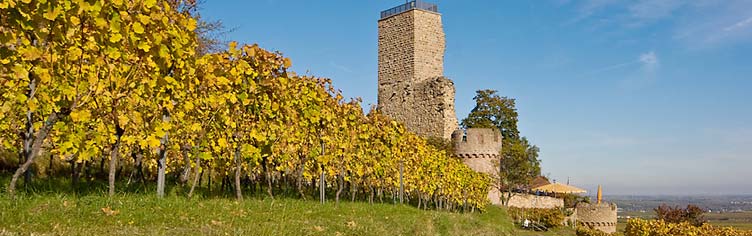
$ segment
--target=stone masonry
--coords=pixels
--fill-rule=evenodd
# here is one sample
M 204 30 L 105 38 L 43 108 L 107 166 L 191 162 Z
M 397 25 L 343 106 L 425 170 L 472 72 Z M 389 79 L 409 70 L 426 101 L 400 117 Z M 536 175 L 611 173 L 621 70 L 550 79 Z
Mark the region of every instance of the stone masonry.
M 575 209 L 574 218 L 576 219 L 577 225 L 599 230 L 608 233 L 612 233 L 616 232 L 617 220 L 617 206 L 612 203 L 591 204 L 585 203 L 578 203 Z
M 405 124 L 408 129 L 424 137 L 437 137 L 448 139 L 452 132 L 458 128 L 458 124 L 454 109 L 454 83 L 443 76 L 443 64 L 445 45 L 444 33 L 442 28 L 441 17 L 439 13 L 421 9 L 413 9 L 381 19 L 378 23 L 378 46 L 379 50 L 378 67 L 378 109 L 389 117 Z
M 557 198 L 546 196 L 540 196 L 529 194 L 513 193 L 508 203 L 508 207 L 529 208 L 541 208 L 545 209 L 560 208 L 564 207 L 564 200 L 561 198 Z
M 476 129 L 460 130 L 454 107 L 455 88 L 453 82 L 443 76 L 443 64 L 445 48 L 445 37 L 442 26 L 441 18 L 436 5 L 417 0 L 414 0 L 383 12 L 378 24 L 378 109 L 384 114 L 395 120 L 404 124 L 408 130 L 424 137 L 435 137 L 454 142 L 457 156 L 474 171 L 494 174 L 493 160 L 498 159 L 502 145 L 500 132 L 490 129 Z M 500 194 L 497 190 L 491 190 L 488 196 L 492 203 L 499 204 Z
M 479 172 L 487 173 L 494 176 L 496 172 L 493 166 L 493 161 L 498 160 L 502 146 L 502 138 L 501 133 L 494 129 L 482 128 L 470 128 L 466 130 L 457 130 L 452 133 L 452 142 L 455 148 L 455 154 L 467 165 L 472 169 Z M 492 204 L 500 204 L 500 193 L 497 188 L 491 188 L 488 197 Z

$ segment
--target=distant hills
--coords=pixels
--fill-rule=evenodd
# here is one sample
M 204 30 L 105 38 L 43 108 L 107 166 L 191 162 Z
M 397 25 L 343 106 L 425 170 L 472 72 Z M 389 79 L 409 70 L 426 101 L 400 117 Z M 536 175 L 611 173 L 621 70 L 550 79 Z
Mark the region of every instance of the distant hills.
M 611 195 L 603 198 L 617 204 L 621 211 L 651 211 L 655 208 L 663 204 L 671 206 L 685 206 L 689 204 L 693 204 L 714 212 L 752 211 L 752 195 L 699 195 L 687 196 L 665 195 L 642 196 L 636 195 Z

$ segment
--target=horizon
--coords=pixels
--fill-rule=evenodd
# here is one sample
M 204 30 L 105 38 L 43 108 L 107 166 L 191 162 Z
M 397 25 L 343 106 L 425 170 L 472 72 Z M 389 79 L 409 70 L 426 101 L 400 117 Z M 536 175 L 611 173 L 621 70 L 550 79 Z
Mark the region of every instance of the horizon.
M 640 195 L 628 194 L 615 194 L 605 195 L 604 193 L 603 197 L 658 197 L 715 197 L 719 196 L 730 197 L 752 197 L 752 194 L 694 194 L 686 195 L 666 194 L 655 194 L 651 195 L 649 194 L 645 195 L 641 194 Z
M 559 0 L 501 3 L 492 1 L 464 2 L 434 0 L 442 17 L 446 41 L 444 72 L 456 85 L 455 107 L 458 120 L 462 120 L 474 106 L 473 95 L 480 89 L 498 89 L 499 94 L 517 99 L 520 133 L 540 148 L 542 174 L 563 183 L 569 182 L 592 192 L 599 183 L 607 195 L 752 195 L 752 172 L 747 171 L 752 164 L 752 99 L 752 65 L 752 14 L 744 10 L 752 8 L 752 2 L 739 0 L 725 1 L 577 1 Z M 331 78 L 335 86 L 347 97 L 361 97 L 365 108 L 376 104 L 377 22 L 380 13 L 405 1 L 331 1 L 323 2 L 266 0 L 262 1 L 223 1 L 205 2 L 199 11 L 205 19 L 222 21 L 230 31 L 224 39 L 246 43 L 257 43 L 263 48 L 280 51 L 292 60 L 292 70 L 300 74 Z

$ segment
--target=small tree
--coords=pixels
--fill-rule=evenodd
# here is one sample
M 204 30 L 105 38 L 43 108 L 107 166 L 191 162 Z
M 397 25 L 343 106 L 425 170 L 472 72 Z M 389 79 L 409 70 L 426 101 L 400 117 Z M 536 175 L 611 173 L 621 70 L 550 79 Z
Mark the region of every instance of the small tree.
M 501 152 L 500 158 L 494 162 L 495 172 L 493 176 L 494 180 L 493 186 L 501 193 L 506 192 L 506 196 L 502 195 L 502 204 L 507 205 L 514 189 L 523 189 L 527 188 L 531 180 L 540 174 L 539 160 L 537 158 L 537 151 L 533 153 L 528 152 L 529 145 L 524 137 L 520 142 L 510 142 L 509 145 L 504 146 Z
M 706 222 L 703 216 L 702 216 L 705 210 L 695 205 L 690 204 L 685 208 L 680 208 L 679 206 L 673 207 L 668 206 L 664 204 L 654 209 L 656 215 L 656 219 L 662 220 L 671 223 L 676 223 L 687 222 L 691 224 L 696 226 L 700 226 Z
M 582 202 L 586 203 L 590 203 L 590 198 L 587 196 L 580 196 L 576 194 L 572 194 L 571 193 L 567 194 L 563 194 L 559 195 L 564 201 L 564 207 L 567 208 L 575 208 L 578 203 Z
M 532 179 L 540 175 L 540 161 L 538 158 L 539 148 L 531 144 L 525 137 L 521 137 L 517 128 L 518 114 L 515 107 L 515 99 L 506 97 L 499 96 L 495 90 L 478 90 L 474 98 L 476 105 L 466 119 L 463 119 L 461 123 L 464 128 L 493 128 L 501 132 L 503 138 L 502 143 L 502 149 L 499 160 L 495 160 L 495 172 L 492 176 L 494 180 L 493 186 L 501 192 L 507 192 L 507 197 L 502 196 L 502 202 L 506 205 L 511 197 L 511 192 L 516 188 L 526 188 Z

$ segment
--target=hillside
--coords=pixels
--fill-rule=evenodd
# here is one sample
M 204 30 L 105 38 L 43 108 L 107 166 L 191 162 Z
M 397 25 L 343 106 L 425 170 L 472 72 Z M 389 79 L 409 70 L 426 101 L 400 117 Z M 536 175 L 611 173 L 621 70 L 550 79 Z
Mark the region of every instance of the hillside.
M 0 235 L 52 234 L 57 235 L 551 235 L 572 234 L 568 231 L 541 233 L 516 231 L 505 210 L 497 207 L 489 207 L 485 213 L 457 213 L 429 210 L 419 210 L 412 206 L 343 201 L 338 207 L 332 201 L 322 205 L 318 201 L 287 198 L 271 199 L 263 197 L 249 198 L 240 202 L 226 198 L 187 199 L 181 196 L 170 195 L 164 199 L 158 199 L 151 194 L 134 193 L 117 195 L 110 200 L 103 193 L 80 196 L 39 193 L 23 195 L 16 201 L 11 201 L 4 192 L 0 194 Z

